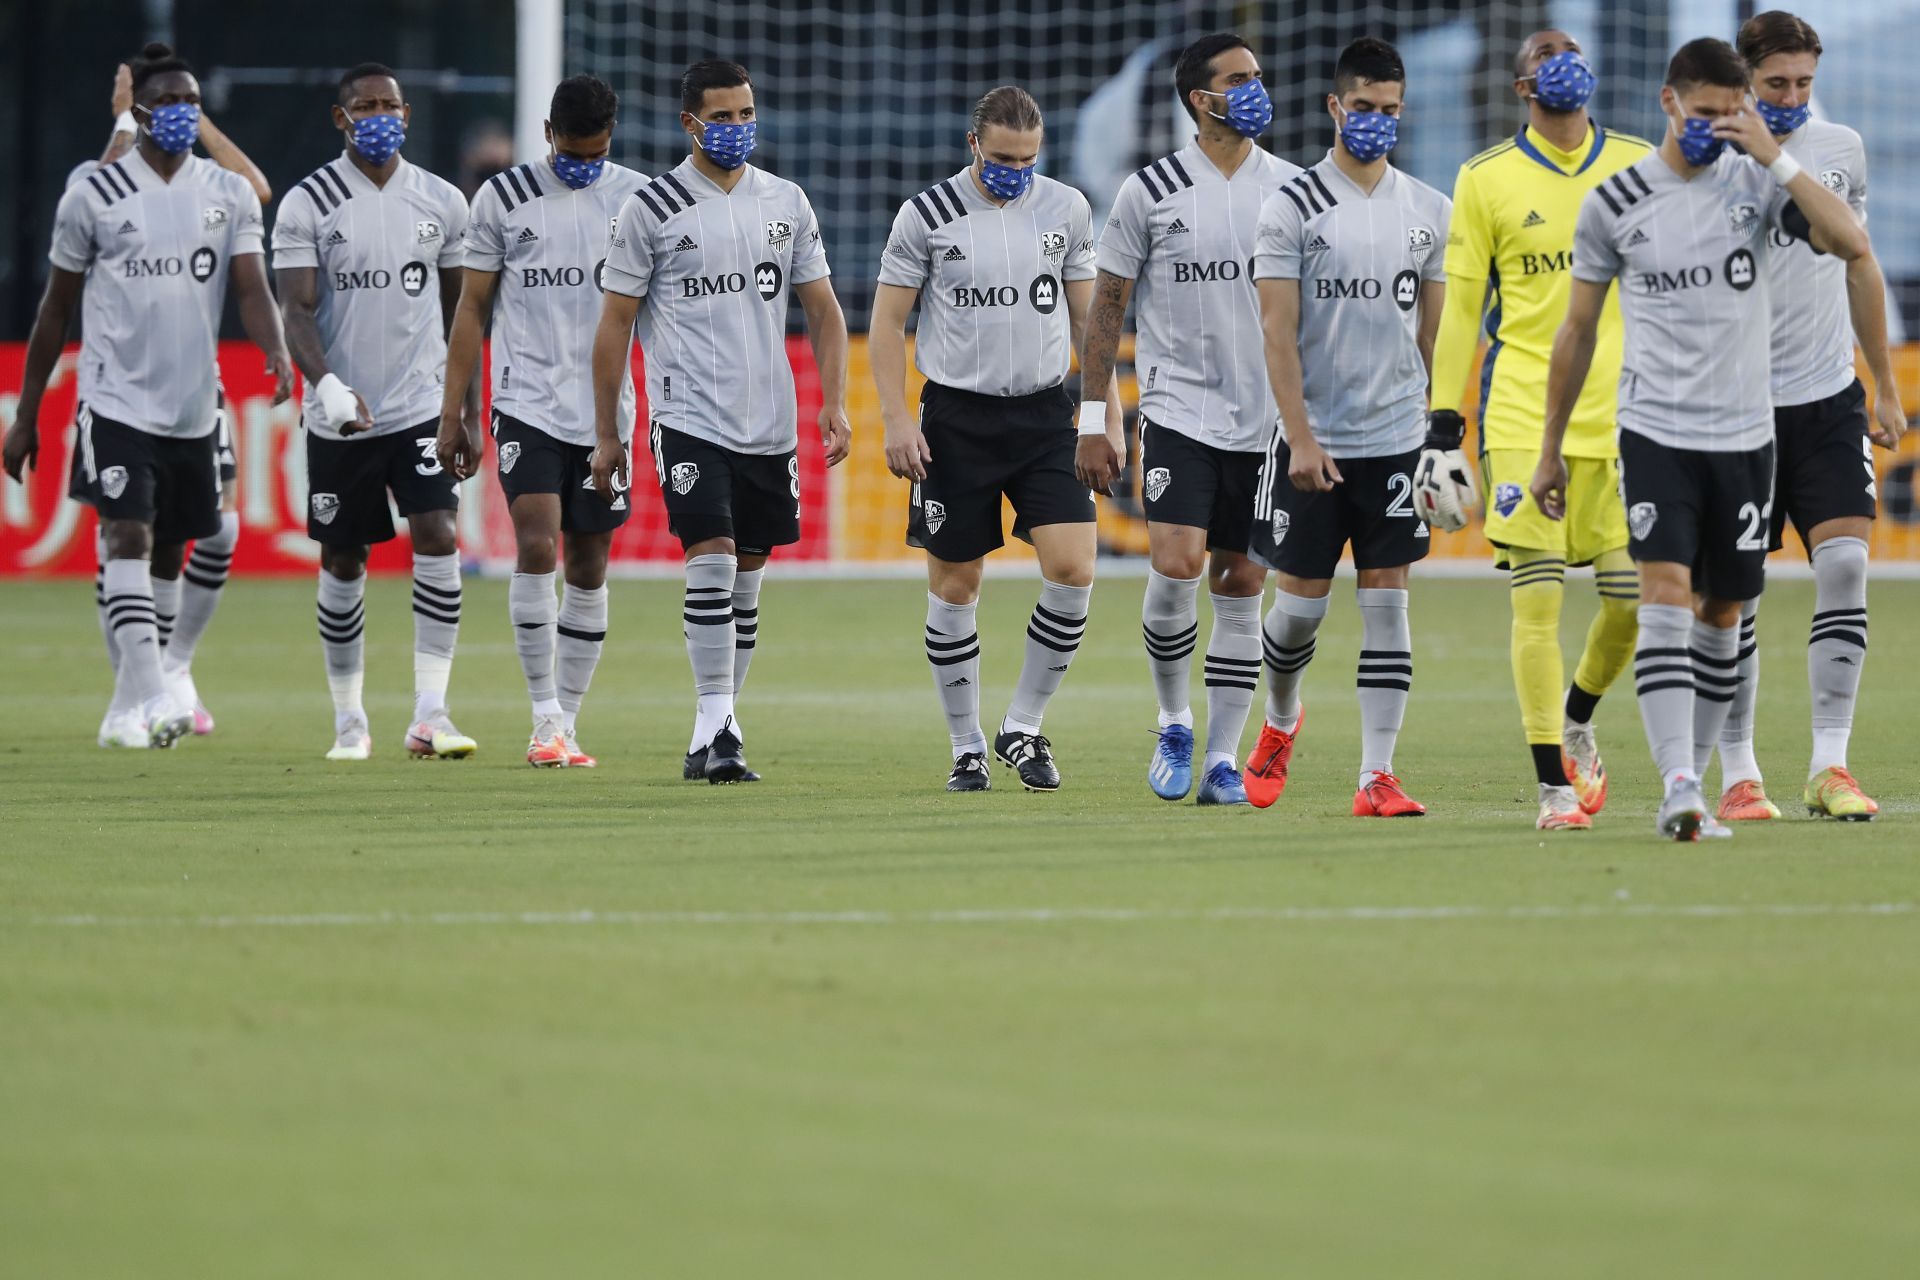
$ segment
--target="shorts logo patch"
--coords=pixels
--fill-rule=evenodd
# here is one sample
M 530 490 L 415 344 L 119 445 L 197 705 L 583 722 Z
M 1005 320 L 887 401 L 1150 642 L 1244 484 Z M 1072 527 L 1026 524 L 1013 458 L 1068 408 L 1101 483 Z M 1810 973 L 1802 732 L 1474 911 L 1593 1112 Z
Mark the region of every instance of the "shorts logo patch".
M 1504 483 L 1497 486 L 1495 493 L 1494 505 L 1499 515 L 1504 518 L 1512 515 L 1522 500 L 1522 492 L 1518 484 Z
M 100 473 L 99 482 L 103 494 L 109 499 L 118 499 L 125 492 L 129 479 L 129 474 L 125 466 L 109 466 Z
M 1283 509 L 1276 509 L 1271 515 L 1271 533 L 1276 548 L 1284 541 L 1290 527 L 1290 514 Z
M 693 488 L 698 481 L 700 474 L 697 464 L 684 462 L 675 464 L 670 469 L 670 484 L 676 494 L 684 496 Z
M 499 446 L 499 469 L 502 475 L 509 474 L 517 463 L 521 454 L 522 444 L 517 441 L 508 441 Z
M 923 500 L 922 507 L 923 519 L 929 534 L 937 534 L 945 522 L 946 514 L 943 502 L 932 500 Z
M 313 518 L 322 525 L 330 525 L 338 513 L 340 502 L 338 495 L 330 493 L 313 493 L 310 499 L 310 505 Z
M 1656 524 L 1658 515 L 1655 505 L 1649 502 L 1633 504 L 1628 514 L 1630 531 L 1634 540 L 1644 542 Z
M 416 243 L 425 244 L 440 240 L 442 236 L 442 229 L 438 221 L 428 220 L 418 220 L 416 224 Z
M 225 208 L 217 207 L 211 207 L 203 210 L 203 229 L 208 230 L 214 230 L 227 224 L 229 215 Z
M 1146 475 L 1144 486 L 1147 501 L 1158 502 L 1171 485 L 1170 469 L 1157 467 L 1149 470 Z

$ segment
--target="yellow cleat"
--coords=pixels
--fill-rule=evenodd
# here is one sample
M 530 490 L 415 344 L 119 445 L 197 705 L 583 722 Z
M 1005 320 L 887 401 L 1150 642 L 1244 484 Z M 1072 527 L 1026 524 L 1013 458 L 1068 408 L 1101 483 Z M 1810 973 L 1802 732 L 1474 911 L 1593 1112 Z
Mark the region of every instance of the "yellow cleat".
M 443 715 L 433 720 L 416 723 L 407 732 L 406 749 L 415 759 L 465 759 L 473 755 L 477 748 L 476 741 L 459 733 L 448 718 Z
M 1804 802 L 1810 815 L 1831 817 L 1845 821 L 1872 821 L 1878 812 L 1878 803 L 1864 793 L 1857 782 L 1844 767 L 1835 766 L 1823 770 L 1807 782 L 1804 793 Z
M 1742 780 L 1728 788 L 1721 798 L 1716 813 L 1718 819 L 1725 822 L 1775 820 L 1781 817 L 1780 809 L 1766 796 L 1760 780 Z

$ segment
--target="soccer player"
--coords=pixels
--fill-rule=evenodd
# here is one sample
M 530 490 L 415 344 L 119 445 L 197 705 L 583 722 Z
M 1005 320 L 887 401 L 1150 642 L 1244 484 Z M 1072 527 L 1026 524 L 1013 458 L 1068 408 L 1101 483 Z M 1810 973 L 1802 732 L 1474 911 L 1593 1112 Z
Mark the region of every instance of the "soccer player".
M 457 302 L 467 205 L 455 186 L 400 157 L 411 110 L 391 69 L 365 62 L 342 74 L 331 120 L 347 141 L 343 154 L 307 177 L 285 201 L 271 241 L 289 342 L 307 384 L 303 407 L 310 497 L 308 534 L 321 545 L 317 620 L 335 712 L 335 739 L 327 760 L 364 761 L 372 750 L 369 723 L 363 701 L 365 568 L 371 544 L 395 537 L 388 496 L 409 525 L 413 552 L 415 706 L 404 747 L 415 758 L 465 759 L 477 748 L 447 716 L 446 693 L 459 623 L 462 589 L 456 531 L 457 483 L 435 451 L 446 350 L 445 331 Z M 471 431 L 478 433 L 478 383 L 461 386 Z
M 467 228 L 464 285 L 449 341 L 448 369 L 437 448 L 442 464 L 463 480 L 474 473 L 482 457 L 481 441 L 467 435 L 461 391 L 479 368 L 484 329 L 493 314 L 493 422 L 499 478 L 516 534 L 516 567 L 508 593 L 515 640 L 532 704 L 533 725 L 527 759 L 535 767 L 593 767 L 597 762 L 577 746 L 577 717 L 599 659 L 608 625 L 606 572 L 612 537 L 630 514 L 624 494 L 610 506 L 592 492 L 588 461 L 595 435 L 589 355 L 600 312 L 600 283 L 615 220 L 625 199 L 645 181 L 643 175 L 608 161 L 618 98 L 605 82 L 581 74 L 558 84 L 545 126 L 551 154 L 490 178 L 475 197 Z M 630 372 L 620 384 L 617 422 L 623 441 L 630 438 L 636 405 Z M 556 606 L 555 579 L 564 533 L 565 597 Z
M 1677 841 L 1731 833 L 1712 816 L 1701 791 L 1695 745 L 1717 742 L 1734 693 L 1742 605 L 1762 591 L 1775 464 L 1770 384 L 1769 230 L 1774 226 L 1846 261 L 1868 252 L 1866 234 L 1845 203 L 1785 153 L 1747 102 L 1749 67 L 1725 41 L 1697 38 L 1674 53 L 1660 97 L 1668 128 L 1656 151 L 1594 189 L 1583 201 L 1577 225 L 1568 313 L 1553 345 L 1542 455 L 1529 488 L 1546 516 L 1561 520 L 1568 510 L 1569 472 L 1562 444 L 1590 366 L 1608 286 L 1619 280 L 1626 341 L 1619 408 L 1621 481 L 1641 594 L 1635 676 L 1642 718 L 1664 789 L 1656 828 Z M 1747 153 L 1722 155 L 1730 143 Z
M 1566 310 L 1575 221 L 1586 192 L 1648 154 L 1652 144 L 1599 126 L 1586 110 L 1596 82 L 1577 41 L 1562 30 L 1543 30 L 1524 39 L 1514 59 L 1514 91 L 1526 103 L 1528 120 L 1513 138 L 1469 160 L 1458 172 L 1446 256 L 1447 300 L 1435 346 L 1430 448 L 1458 450 L 1465 430 L 1459 409 L 1482 324 L 1492 339 L 1481 368 L 1480 450 L 1488 507 L 1485 527 L 1500 566 L 1510 571 L 1511 656 L 1522 721 L 1539 788 L 1538 829 L 1586 830 L 1606 799 L 1607 782 L 1592 723 L 1595 706 L 1630 661 L 1636 629 L 1637 576 L 1627 551 L 1628 531 L 1617 483 L 1616 395 L 1622 338 L 1618 299 L 1609 294 L 1601 315 L 1592 372 L 1571 419 L 1565 446 L 1570 470 L 1567 519 L 1550 521 L 1525 492 L 1539 455 L 1551 338 Z M 1559 632 L 1566 568 L 1592 564 L 1600 602 L 1571 686 L 1564 686 Z M 1446 476 L 1437 462 L 1416 476 L 1423 509 Z M 1452 529 L 1465 524 L 1465 511 L 1439 524 Z
M 596 444 L 590 460 L 593 484 L 608 504 L 617 501 L 628 477 L 626 444 L 620 438 L 622 392 L 636 324 L 645 357 L 651 448 L 670 527 L 684 547 L 687 585 L 683 618 L 698 707 L 682 775 L 718 784 L 752 780 L 734 707 L 757 639 L 760 579 L 772 549 L 798 541 L 800 513 L 795 384 L 784 344 L 789 294 L 800 301 L 821 380 L 823 403 L 817 422 L 829 467 L 845 459 L 852 434 L 845 410 L 847 335 L 814 210 L 800 187 L 749 164 L 759 124 L 749 73 L 736 63 L 710 60 L 693 64 L 682 76 L 680 125 L 691 143 L 687 160 L 627 198 L 621 209 L 605 269 L 605 295 L 592 351 Z
M 1142 613 L 1144 638 L 1159 705 L 1159 741 L 1148 765 L 1148 785 L 1162 800 L 1182 800 L 1193 786 L 1193 716 L 1189 699 L 1189 668 L 1197 634 L 1197 594 L 1204 575 L 1210 588 L 1214 623 L 1205 656 L 1207 741 L 1198 804 L 1246 804 L 1237 753 L 1254 696 L 1261 654 L 1259 605 L 1265 570 L 1247 557 L 1256 483 L 1275 424 L 1250 265 L 1262 202 L 1300 169 L 1254 145 L 1273 117 L 1259 62 L 1241 36 L 1217 33 L 1197 40 L 1181 54 L 1174 71 L 1175 88 L 1198 133 L 1186 147 L 1138 171 L 1123 184 L 1099 244 L 1093 300 L 1082 357 L 1082 394 L 1091 420 L 1104 424 L 1104 402 L 1129 297 L 1137 295 L 1142 470 L 1151 560 Z M 1091 486 L 1105 492 L 1120 463 L 1103 432 L 1080 438 L 1077 466 Z
M 1095 507 L 1087 480 L 1075 474 L 1074 407 L 1063 385 L 1092 299 L 1095 261 L 1090 208 L 1082 193 L 1034 172 L 1044 137 L 1041 111 L 1025 89 L 1004 85 L 985 94 L 973 108 L 967 140 L 973 155 L 967 167 L 907 201 L 898 211 L 882 258 L 870 337 L 873 371 L 882 409 L 888 470 L 912 482 L 906 541 L 927 551 L 929 586 L 925 647 L 948 724 L 953 760 L 947 791 L 986 791 L 991 782 L 979 713 L 980 649 L 975 620 L 985 555 L 1002 545 L 1002 495 L 1015 506 L 1015 532 L 1037 551 L 1042 582 L 1013 699 L 995 737 L 994 752 L 1029 791 L 1055 792 L 1061 777 L 1041 721 L 1084 635 L 1096 553 Z M 926 379 L 917 419 L 906 405 L 905 324 L 916 301 L 923 301 L 914 362 Z M 1082 413 L 1080 431 L 1119 439 L 1120 401 L 1110 387 L 1107 400 Z
M 1870 821 L 1879 809 L 1847 770 L 1847 749 L 1867 639 L 1866 584 L 1869 534 L 1876 511 L 1875 473 L 1869 442 L 1894 449 L 1906 429 L 1887 344 L 1884 280 L 1871 252 L 1846 263 L 1775 232 L 1768 273 L 1773 312 L 1771 356 L 1776 475 L 1769 544 L 1778 550 L 1790 518 L 1810 552 L 1817 593 L 1806 663 L 1812 698 L 1812 753 L 1803 797 L 1810 814 Z M 1773 10 L 1748 19 L 1739 32 L 1738 49 L 1752 68 L 1756 108 L 1784 151 L 1865 219 L 1867 166 L 1859 134 L 1843 125 L 1811 118 L 1809 103 L 1822 45 L 1804 19 Z M 1754 707 L 1759 661 L 1755 630 L 1758 601 L 1749 601 L 1741 618 L 1739 686 L 1719 742 L 1723 777 L 1717 815 L 1721 820 L 1771 819 L 1780 813 L 1765 793 L 1754 751 Z M 1865 390 L 1853 371 L 1856 337 L 1876 387 L 1870 425 Z
M 238 535 L 236 462 L 231 425 L 216 367 L 216 407 L 215 436 L 221 486 L 221 529 L 214 537 L 194 540 L 191 558 L 182 544 L 155 544 L 150 559 L 163 672 L 174 698 L 192 710 L 194 735 L 211 734 L 216 724 L 201 699 L 190 672 L 193 657 L 223 593 Z M 68 174 L 69 188 L 131 152 L 139 132 L 132 113 L 132 62 L 118 65 L 110 98 L 115 121 L 107 148 L 99 159 L 82 162 Z M 216 164 L 245 178 L 264 206 L 272 197 L 271 187 L 256 165 L 202 113 L 199 141 Z M 109 708 L 97 738 L 101 746 L 147 746 L 146 734 L 129 712 L 136 709 L 115 702 Z M 107 608 L 104 587 L 105 546 L 104 526 L 96 526 L 96 604 L 109 658 L 117 674 L 119 654 Z M 85 504 L 90 491 L 77 450 L 73 460 L 70 496 Z
M 39 405 L 81 293 L 85 289 L 78 445 L 85 497 L 102 518 L 106 555 L 101 587 L 118 661 L 115 702 L 125 710 L 101 735 L 116 744 L 168 747 L 193 728 L 192 707 L 177 698 L 164 677 L 150 557 L 153 547 L 215 537 L 220 530 L 214 360 L 229 271 L 243 324 L 276 375 L 280 400 L 290 394 L 292 372 L 261 259 L 262 216 L 257 196 L 241 177 L 190 154 L 199 129 L 199 85 L 189 65 L 164 45 L 147 45 L 132 71 L 133 108 L 141 132 L 133 151 L 69 187 L 56 212 L 49 281 L 30 337 L 18 411 L 4 443 L 4 469 L 16 479 L 37 459 Z
M 1254 513 L 1252 555 L 1278 572 L 1276 599 L 1263 624 L 1268 684 L 1265 724 L 1243 775 L 1250 803 L 1268 808 L 1283 791 L 1302 717 L 1299 688 L 1329 603 L 1333 573 L 1344 548 L 1352 546 L 1363 632 L 1356 684 L 1362 722 L 1362 759 L 1352 811 L 1355 816 L 1424 816 L 1393 772 L 1393 753 L 1411 687 L 1412 658 L 1407 589 L 1410 565 L 1427 554 L 1430 533 L 1413 506 L 1413 475 L 1426 429 L 1432 345 L 1446 291 L 1441 266 L 1451 208 L 1447 197 L 1388 164 L 1404 102 L 1406 74 L 1398 52 L 1382 40 L 1361 37 L 1339 54 L 1327 103 L 1337 140 L 1325 157 L 1267 199 L 1260 217 L 1254 271 L 1261 306 L 1268 373 L 1282 425 L 1272 439 Z

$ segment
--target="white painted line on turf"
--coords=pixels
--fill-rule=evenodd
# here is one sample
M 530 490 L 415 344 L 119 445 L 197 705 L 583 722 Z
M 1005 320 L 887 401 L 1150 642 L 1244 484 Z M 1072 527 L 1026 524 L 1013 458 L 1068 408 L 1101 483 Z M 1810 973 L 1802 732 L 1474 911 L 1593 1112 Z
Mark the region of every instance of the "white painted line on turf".
M 79 914 L 16 918 L 12 923 L 45 928 L 146 928 L 228 929 L 525 926 L 694 926 L 925 925 L 1200 922 L 1246 921 L 1276 923 L 1479 920 L 1558 920 L 1628 918 L 1778 918 L 1911 915 L 1920 909 L 1915 902 L 1866 903 L 1509 905 L 1151 908 L 992 908 L 910 911 L 864 910 L 820 911 L 644 911 L 407 912 L 125 916 Z

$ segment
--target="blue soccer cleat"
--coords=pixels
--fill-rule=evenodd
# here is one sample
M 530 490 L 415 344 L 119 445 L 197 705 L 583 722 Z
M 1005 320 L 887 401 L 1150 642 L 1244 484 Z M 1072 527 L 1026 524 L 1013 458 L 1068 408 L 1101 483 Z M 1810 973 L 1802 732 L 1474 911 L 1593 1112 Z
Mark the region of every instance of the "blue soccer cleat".
M 1148 781 L 1153 792 L 1163 800 L 1176 801 L 1184 799 L 1192 788 L 1192 758 L 1194 739 L 1191 728 L 1176 724 L 1158 730 L 1159 742 L 1149 764 Z
M 1232 764 L 1222 761 L 1207 771 L 1201 783 L 1196 799 L 1198 805 L 1250 805 L 1239 770 Z

